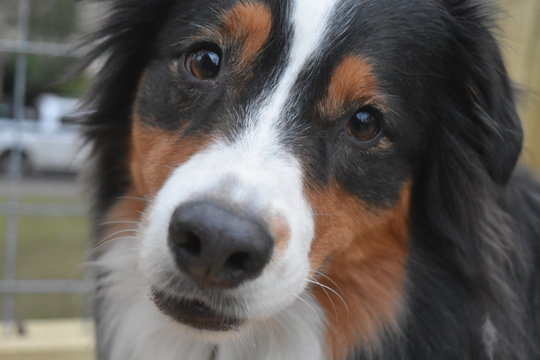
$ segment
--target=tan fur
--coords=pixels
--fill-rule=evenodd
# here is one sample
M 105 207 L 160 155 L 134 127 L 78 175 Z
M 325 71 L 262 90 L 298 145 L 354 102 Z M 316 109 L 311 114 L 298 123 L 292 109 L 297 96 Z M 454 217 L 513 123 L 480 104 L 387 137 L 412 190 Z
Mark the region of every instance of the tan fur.
M 284 252 L 290 238 L 290 228 L 288 224 L 285 219 L 279 216 L 273 216 L 267 220 L 269 224 L 269 230 L 274 240 L 274 256 L 280 256 Z
M 131 141 L 130 166 L 135 189 L 139 194 L 148 195 L 153 195 L 159 190 L 174 168 L 188 159 L 207 144 L 208 139 L 193 137 L 186 139 L 182 138 L 183 129 L 173 132 L 167 132 L 162 129 L 148 125 L 142 123 L 136 114 L 133 118 Z
M 371 209 L 358 198 L 342 190 L 335 184 L 325 190 L 309 186 L 308 196 L 316 217 L 316 234 L 310 255 L 311 266 L 314 271 L 313 277 L 336 293 L 317 285 L 313 286 L 313 292 L 326 313 L 328 322 L 327 335 L 330 357 L 335 360 L 342 360 L 350 349 L 358 340 L 368 343 L 373 341 L 383 326 L 393 326 L 402 300 L 408 244 L 408 227 L 409 185 L 404 186 L 400 200 L 393 208 L 381 210 Z M 317 276 L 322 272 L 325 276 Z
M 224 39 L 230 41 L 238 40 L 242 42 L 242 52 L 240 60 L 242 66 L 248 66 L 262 49 L 268 39 L 272 25 L 272 15 L 269 8 L 264 4 L 256 2 L 242 2 L 227 11 L 222 17 Z
M 367 104 L 380 102 L 380 98 L 378 94 L 377 86 L 371 66 L 364 60 L 355 56 L 346 56 L 340 63 L 333 72 L 328 88 L 326 96 L 319 105 L 321 112 L 326 116 L 332 118 L 340 115 L 346 104 L 353 103 L 363 102 Z

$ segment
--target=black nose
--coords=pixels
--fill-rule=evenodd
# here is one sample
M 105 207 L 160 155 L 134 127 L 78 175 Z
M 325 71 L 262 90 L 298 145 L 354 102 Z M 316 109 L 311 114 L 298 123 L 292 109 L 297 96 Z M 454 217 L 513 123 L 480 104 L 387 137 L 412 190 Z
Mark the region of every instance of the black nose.
M 256 278 L 261 272 L 270 259 L 273 248 L 273 240 L 266 228 L 257 218 L 244 214 L 239 213 L 210 201 L 200 201 L 186 204 L 177 208 L 173 214 L 170 222 L 168 243 L 179 269 L 196 281 L 199 286 L 204 287 L 230 288 L 237 286 L 246 280 Z

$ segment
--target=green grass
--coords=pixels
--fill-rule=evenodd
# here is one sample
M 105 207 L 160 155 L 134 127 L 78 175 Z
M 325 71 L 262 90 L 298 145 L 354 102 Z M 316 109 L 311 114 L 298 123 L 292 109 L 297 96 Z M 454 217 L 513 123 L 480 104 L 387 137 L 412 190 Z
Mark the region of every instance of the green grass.
M 21 217 L 19 224 L 20 241 L 18 245 L 17 278 L 24 279 L 48 279 L 65 278 L 72 279 L 81 277 L 88 230 L 87 220 L 85 218 L 73 217 Z
M 19 231 L 16 274 L 16 279 L 82 279 L 89 230 L 88 220 L 83 217 L 32 217 L 19 217 Z M 76 317 L 81 315 L 83 301 L 79 295 L 61 294 L 33 295 L 22 294 L 16 296 L 16 313 L 18 319 Z M 73 198 L 53 198 L 44 196 L 21 199 L 24 203 L 80 203 L 81 199 Z M 0 249 L 0 277 L 3 277 L 4 246 L 6 223 L 6 217 L 0 217 L 0 239 L 2 239 Z
M 16 296 L 15 320 L 21 320 L 67 318 L 76 318 L 87 315 L 85 305 L 88 305 L 83 301 L 87 300 L 83 296 L 76 294 L 22 294 Z

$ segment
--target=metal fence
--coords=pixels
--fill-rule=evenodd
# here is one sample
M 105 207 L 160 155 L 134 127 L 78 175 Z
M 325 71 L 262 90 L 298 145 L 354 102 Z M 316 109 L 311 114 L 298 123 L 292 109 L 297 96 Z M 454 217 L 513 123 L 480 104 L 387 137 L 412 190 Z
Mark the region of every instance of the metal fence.
M 74 204 L 26 204 L 21 202 L 22 154 L 20 147 L 24 114 L 29 55 L 39 55 L 65 57 L 73 57 L 77 56 L 68 45 L 44 42 L 34 42 L 29 40 L 29 24 L 31 5 L 30 0 L 18 0 L 17 29 L 18 37 L 16 41 L 5 39 L 0 39 L 0 53 L 16 55 L 13 83 L 13 126 L 17 127 L 16 147 L 12 153 L 8 175 L 9 197 L 4 203 L 0 203 L 0 215 L 6 218 L 3 267 L 3 277 L 0 281 L 0 294 L 3 300 L 2 319 L 4 331 L 10 332 L 14 330 L 15 316 L 15 299 L 18 294 L 85 294 L 91 289 L 91 282 L 86 279 L 75 280 L 65 279 L 44 279 L 40 280 L 24 279 L 17 279 L 16 275 L 20 220 L 21 216 L 80 216 L 86 213 L 85 207 Z

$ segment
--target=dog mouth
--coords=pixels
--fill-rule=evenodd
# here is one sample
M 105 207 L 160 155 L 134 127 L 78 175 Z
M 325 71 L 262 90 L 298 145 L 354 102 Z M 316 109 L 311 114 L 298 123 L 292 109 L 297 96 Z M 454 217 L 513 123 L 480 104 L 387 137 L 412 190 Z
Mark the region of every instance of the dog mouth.
M 240 318 L 225 315 L 211 308 L 204 302 L 198 299 L 188 299 L 176 298 L 156 289 L 152 289 L 152 300 L 160 311 L 174 320 L 197 329 L 223 332 L 238 329 L 243 322 Z

